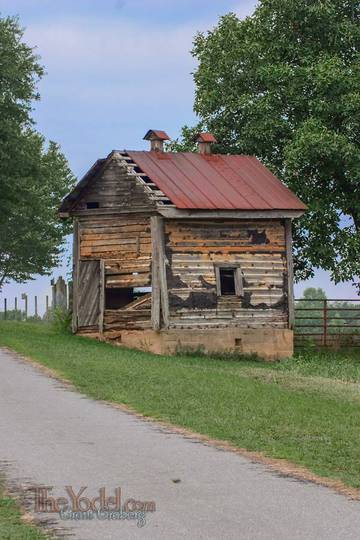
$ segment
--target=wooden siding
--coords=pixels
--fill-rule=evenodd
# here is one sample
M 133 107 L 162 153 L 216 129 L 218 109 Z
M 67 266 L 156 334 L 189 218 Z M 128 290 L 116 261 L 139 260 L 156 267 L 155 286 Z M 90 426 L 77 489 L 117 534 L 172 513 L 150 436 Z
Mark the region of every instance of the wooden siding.
M 279 220 L 210 220 L 165 220 L 164 224 L 166 276 L 163 276 L 164 286 L 167 290 L 167 298 L 161 298 L 161 327 L 197 328 L 236 326 L 247 328 L 268 326 L 286 328 L 288 324 L 288 285 L 284 223 Z M 81 216 L 79 220 L 79 246 L 80 264 L 85 261 L 102 261 L 105 288 L 126 288 L 150 286 L 152 281 L 152 238 L 150 215 L 141 213 L 136 217 L 132 214 Z M 120 309 L 105 309 L 101 315 L 101 325 L 107 338 L 118 334 L 122 330 L 151 328 L 151 294 L 144 300 L 140 299 Z M 215 265 L 221 263 L 231 263 L 240 264 L 243 292 L 241 296 L 217 296 Z M 84 289 L 80 277 L 79 289 Z M 168 315 L 164 309 L 169 305 Z M 87 324 L 78 324 L 81 328 Z
M 145 211 L 155 208 L 155 203 L 151 199 L 145 189 L 143 184 L 130 172 L 129 167 L 120 155 L 116 154 L 109 161 L 104 168 L 88 185 L 84 190 L 76 204 L 72 210 L 72 214 L 79 215 L 97 215 L 103 211 L 135 211 Z M 99 203 L 99 208 L 87 209 L 87 202 L 95 202 Z
M 119 214 L 107 216 L 101 215 L 79 217 L 79 226 L 78 231 L 79 243 L 80 265 L 92 262 L 103 265 L 103 285 L 105 289 L 142 287 L 151 285 L 151 240 L 150 217 L 142 214 L 137 217 Z M 123 308 L 115 310 L 100 309 L 100 325 L 105 334 L 116 329 L 136 329 L 151 326 L 151 307 L 148 302 L 133 303 Z M 79 300 L 79 308 L 84 313 L 87 295 L 80 274 L 79 279 L 79 292 L 82 296 Z M 94 324 L 84 318 L 79 326 L 83 328 Z M 101 293 L 102 293 L 99 272 L 94 278 Z M 101 294 L 100 297 L 104 303 L 105 294 Z
M 191 221 L 167 220 L 165 226 L 167 266 L 167 280 L 169 292 L 170 327 L 194 327 L 229 326 L 254 327 L 269 326 L 285 328 L 287 324 L 287 276 L 284 226 L 281 221 L 203 221 L 195 220 Z M 216 297 L 216 279 L 214 263 L 240 263 L 243 279 L 243 297 L 230 296 Z
M 149 262 L 151 257 L 151 239 L 150 218 L 146 216 L 140 216 L 136 217 L 123 215 L 101 216 L 102 215 L 81 217 L 79 230 L 80 256 L 81 259 L 116 259 L 129 261 L 133 260 L 134 264 L 139 259 L 143 259 Z
M 105 270 L 105 284 L 106 288 L 122 287 L 126 288 L 131 287 L 144 287 L 151 284 L 150 270 L 151 268 L 151 261 L 149 256 L 143 256 L 135 259 L 131 258 L 122 260 L 104 260 Z

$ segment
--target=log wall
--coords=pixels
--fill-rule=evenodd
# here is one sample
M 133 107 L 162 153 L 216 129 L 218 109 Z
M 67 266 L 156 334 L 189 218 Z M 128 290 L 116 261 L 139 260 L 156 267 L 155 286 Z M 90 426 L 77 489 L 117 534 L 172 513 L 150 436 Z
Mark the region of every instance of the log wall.
M 150 220 L 149 216 L 116 215 L 118 216 L 94 215 L 79 218 L 79 233 L 80 259 L 118 259 L 134 263 L 139 260 L 144 260 L 149 262 L 151 258 L 151 237 Z
M 236 326 L 252 328 L 269 326 L 287 328 L 287 275 L 284 224 L 279 220 L 249 221 L 167 220 L 165 226 L 167 269 L 167 281 L 169 293 L 170 327 L 199 327 Z M 244 293 L 242 297 L 230 296 L 217 297 L 214 263 L 239 263 L 242 269 Z
M 170 328 L 201 328 L 235 326 L 247 328 L 271 327 L 286 328 L 288 323 L 287 269 L 284 224 L 280 220 L 246 221 L 222 220 L 165 220 L 164 232 L 165 236 L 166 282 L 168 293 Z M 104 283 L 107 289 L 118 288 L 144 287 L 151 285 L 151 262 L 152 253 L 150 215 L 114 215 L 79 216 L 78 238 L 80 261 L 104 260 Z M 145 300 L 117 309 L 104 309 L 104 332 L 115 336 L 120 329 L 143 329 L 151 327 L 151 294 Z M 213 263 L 235 263 L 240 265 L 243 278 L 243 296 L 217 296 L 215 268 Z
M 133 214 L 129 215 L 119 214 L 117 215 L 103 215 L 83 216 L 79 217 L 78 237 L 80 261 L 102 260 L 104 264 L 104 280 L 106 289 L 119 288 L 145 287 L 151 285 L 151 240 L 150 217 L 140 214 L 135 218 Z M 104 332 L 113 332 L 118 328 L 137 329 L 151 326 L 151 301 L 150 296 L 147 301 L 135 302 L 123 308 L 117 309 L 104 309 L 103 326 Z M 79 289 L 85 285 L 80 282 Z

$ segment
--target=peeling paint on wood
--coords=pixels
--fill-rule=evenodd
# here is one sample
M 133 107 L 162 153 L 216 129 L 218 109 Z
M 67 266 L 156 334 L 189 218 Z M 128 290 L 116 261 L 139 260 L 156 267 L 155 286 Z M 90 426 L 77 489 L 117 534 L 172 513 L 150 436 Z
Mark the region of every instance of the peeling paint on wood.
M 195 325 L 199 328 L 224 324 L 255 327 L 268 324 L 286 328 L 286 301 L 284 276 L 286 272 L 285 243 L 284 227 L 281 221 L 225 221 L 197 221 L 189 219 L 180 221 L 170 220 L 166 221 L 166 251 L 170 265 L 168 273 L 171 278 L 169 282 L 170 316 L 173 324 L 181 323 L 183 327 Z M 241 270 L 243 290 L 239 296 L 224 296 L 216 297 L 216 278 L 214 265 L 222 264 L 239 266 Z
M 170 308 L 187 308 L 191 310 L 207 308 L 210 309 L 216 308 L 217 304 L 217 297 L 215 292 L 197 292 L 191 291 L 185 299 L 173 293 L 169 293 L 169 302 Z

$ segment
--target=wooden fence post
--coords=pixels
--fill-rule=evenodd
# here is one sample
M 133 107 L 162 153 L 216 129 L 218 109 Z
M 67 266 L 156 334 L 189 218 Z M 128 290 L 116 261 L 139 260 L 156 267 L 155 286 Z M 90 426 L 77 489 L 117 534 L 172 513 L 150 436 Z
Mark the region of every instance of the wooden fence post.
M 8 319 L 7 318 L 7 300 L 8 299 L 4 298 L 4 320 Z
M 23 301 L 24 299 L 25 305 L 25 319 L 27 319 L 28 315 L 28 297 L 26 293 L 22 293 L 21 297 L 22 299 Z
M 52 294 L 52 302 L 51 307 L 52 305 L 52 310 L 55 310 L 56 306 L 56 294 L 55 279 L 51 279 Z

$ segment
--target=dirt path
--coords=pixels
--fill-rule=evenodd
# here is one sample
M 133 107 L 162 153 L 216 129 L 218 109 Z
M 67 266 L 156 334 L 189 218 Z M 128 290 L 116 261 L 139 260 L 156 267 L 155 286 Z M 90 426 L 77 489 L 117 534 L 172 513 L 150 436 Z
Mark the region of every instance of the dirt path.
M 89 498 L 97 497 L 99 488 L 106 487 L 106 495 L 113 495 L 115 487 L 122 487 L 122 502 L 130 498 L 156 504 L 156 511 L 147 513 L 145 526 L 137 527 L 141 515 L 129 519 L 108 519 L 109 514 L 80 521 L 59 519 L 58 514 L 38 514 L 42 518 L 56 518 L 57 526 L 73 534 L 73 538 L 85 540 L 140 538 L 150 540 L 190 538 L 196 539 L 277 540 L 347 540 L 359 538 L 360 522 L 360 502 L 352 501 L 323 487 L 280 476 L 231 452 L 222 451 L 166 430 L 154 422 L 146 422 L 130 414 L 92 400 L 65 387 L 14 355 L 0 350 L 0 458 L 9 481 L 23 487 L 40 486 L 54 486 L 49 495 L 69 497 L 64 486 L 72 486 L 76 494 L 82 486 L 88 486 L 82 495 Z M 33 492 L 28 499 L 33 506 Z

